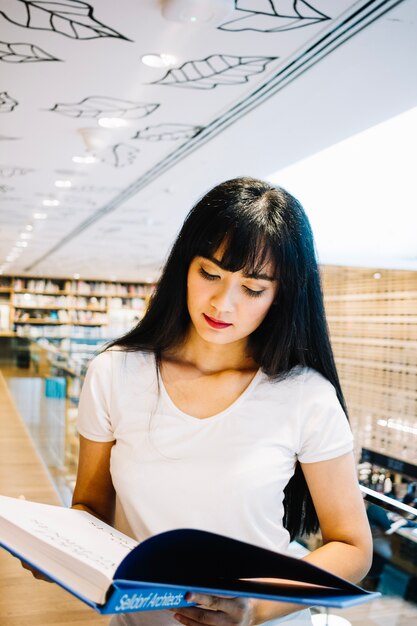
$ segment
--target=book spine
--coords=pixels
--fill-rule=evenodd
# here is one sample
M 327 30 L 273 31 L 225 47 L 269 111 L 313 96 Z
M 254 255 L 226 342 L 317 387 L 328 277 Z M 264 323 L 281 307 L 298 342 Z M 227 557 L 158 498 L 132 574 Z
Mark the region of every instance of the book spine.
M 114 590 L 105 605 L 100 608 L 100 612 L 106 614 L 133 612 L 168 609 L 194 605 L 185 599 L 186 591 L 176 590 L 165 590 L 161 587 L 151 588 L 122 588 L 114 587 Z

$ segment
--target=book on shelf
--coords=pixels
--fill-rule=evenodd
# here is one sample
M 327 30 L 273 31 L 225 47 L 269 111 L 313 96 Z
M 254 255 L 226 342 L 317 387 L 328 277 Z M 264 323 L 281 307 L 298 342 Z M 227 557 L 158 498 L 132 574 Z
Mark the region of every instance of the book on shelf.
M 187 592 L 194 591 L 216 595 L 241 596 L 291 602 L 296 604 L 341 607 L 352 606 L 381 595 L 363 589 L 303 560 L 210 532 L 192 529 L 181 529 L 163 532 L 139 543 L 84 511 L 0 496 L 0 544 L 7 550 L 40 571 L 100 613 L 118 613 L 173 608 L 190 605 L 185 598 Z

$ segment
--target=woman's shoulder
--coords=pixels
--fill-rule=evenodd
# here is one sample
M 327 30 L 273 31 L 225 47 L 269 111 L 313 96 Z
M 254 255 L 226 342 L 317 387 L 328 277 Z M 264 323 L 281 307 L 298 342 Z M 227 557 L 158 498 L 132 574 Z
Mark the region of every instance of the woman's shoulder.
M 303 397 L 313 399 L 319 398 L 324 400 L 337 395 L 335 388 L 331 382 L 322 374 L 313 368 L 309 367 L 301 367 L 299 373 L 299 378 L 301 382 L 302 394 Z
M 281 393 L 286 392 L 290 394 L 296 393 L 298 397 L 307 398 L 321 397 L 336 394 L 335 389 L 331 382 L 324 376 L 316 370 L 310 367 L 298 365 L 276 379 L 268 379 L 269 383 L 272 383 L 271 388 Z
M 303 382 L 311 386 L 316 386 L 321 387 L 332 386 L 329 380 L 322 374 L 313 368 L 306 366 L 298 366 L 298 370 L 297 374 Z
M 330 383 L 323 375 L 313 368 L 307 366 L 297 365 L 277 377 L 269 377 L 265 375 L 265 378 L 272 383 L 278 383 L 288 385 L 298 385 L 301 383 L 305 384 L 306 383 L 312 386 L 317 385 L 328 385 Z
M 154 363 L 154 354 L 137 350 L 126 350 L 119 346 L 112 346 L 95 355 L 89 364 L 88 368 L 96 370 L 99 369 L 111 369 L 123 366 L 124 367 L 137 367 L 139 365 L 144 366 L 149 365 Z

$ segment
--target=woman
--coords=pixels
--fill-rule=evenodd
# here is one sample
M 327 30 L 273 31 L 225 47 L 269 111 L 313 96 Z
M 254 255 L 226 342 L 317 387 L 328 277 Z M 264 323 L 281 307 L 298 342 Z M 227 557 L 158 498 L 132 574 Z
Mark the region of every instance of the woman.
M 282 189 L 252 178 L 238 178 L 218 185 L 202 198 L 189 214 L 171 252 L 144 318 L 131 332 L 116 341 L 90 363 L 79 405 L 80 461 L 72 506 L 92 513 L 140 539 L 177 527 L 194 527 L 216 532 L 279 551 L 285 551 L 291 538 L 321 528 L 324 545 L 307 556 L 306 560 L 356 582 L 362 578 L 371 564 L 371 539 L 363 502 L 358 489 L 349 428 L 327 330 L 313 239 L 308 220 L 299 202 Z M 309 612 L 293 604 L 193 594 L 192 600 L 202 607 L 189 607 L 157 615 L 148 613 L 115 618 L 118 623 L 173 623 L 247 626 L 285 617 L 301 624 L 311 623 Z

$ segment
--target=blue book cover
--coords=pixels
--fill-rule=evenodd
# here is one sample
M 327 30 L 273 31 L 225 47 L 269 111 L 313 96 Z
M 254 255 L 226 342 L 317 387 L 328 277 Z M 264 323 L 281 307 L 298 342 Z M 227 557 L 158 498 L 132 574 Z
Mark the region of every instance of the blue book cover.
M 369 592 L 306 561 L 207 531 L 192 529 L 179 529 L 160 533 L 139 544 L 86 512 L 0 496 L 0 543 L 5 549 L 39 570 L 100 613 L 116 613 L 168 609 L 190 605 L 185 598 L 187 592 L 194 591 L 216 595 L 240 596 L 290 602 L 302 605 L 346 608 L 379 597 L 379 593 Z

